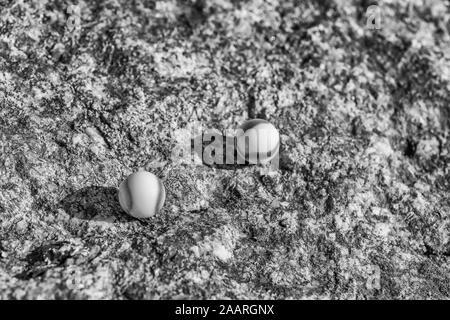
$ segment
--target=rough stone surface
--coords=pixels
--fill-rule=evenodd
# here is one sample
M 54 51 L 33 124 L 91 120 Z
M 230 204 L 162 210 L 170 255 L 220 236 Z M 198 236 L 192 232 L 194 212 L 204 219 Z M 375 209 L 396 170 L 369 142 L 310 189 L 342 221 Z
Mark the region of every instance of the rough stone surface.
M 339 298 L 343 299 L 450 298 L 450 18 L 448 1 L 381 1 L 382 21 L 380 30 L 367 30 L 365 12 L 372 1 L 124 1 L 22 1 L 0 0 L 0 299 L 55 299 L 265 298 Z M 170 155 L 177 140 L 174 132 L 192 121 L 201 121 L 205 126 L 219 129 L 234 128 L 250 117 L 266 118 L 279 128 L 282 140 L 280 167 L 276 174 L 268 175 L 253 165 L 227 168 L 174 163 Z M 143 167 L 163 178 L 167 191 L 167 202 L 160 215 L 148 220 L 135 220 L 121 212 L 117 199 L 117 186 L 127 175 Z

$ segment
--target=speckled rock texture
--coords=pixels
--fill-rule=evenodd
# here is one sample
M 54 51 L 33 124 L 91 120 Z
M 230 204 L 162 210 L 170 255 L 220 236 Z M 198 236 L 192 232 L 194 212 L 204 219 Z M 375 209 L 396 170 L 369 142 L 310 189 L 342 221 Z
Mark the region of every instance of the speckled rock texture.
M 373 1 L 262 1 L 131 1 L 127 0 L 91 1 L 0 0 L 0 299 L 233 299 L 250 298 L 273 299 L 450 299 L 450 6 L 446 1 L 379 1 L 382 17 L 380 30 L 366 28 L 366 10 Z M 279 171 L 269 174 L 256 166 L 220 167 L 173 162 L 171 154 L 177 142 L 176 132 L 195 120 L 210 128 L 229 129 L 253 117 L 269 119 L 280 131 L 282 145 Z M 162 179 L 168 193 L 161 215 L 145 220 L 132 219 L 120 210 L 116 189 L 126 176 L 140 169 L 150 170 Z

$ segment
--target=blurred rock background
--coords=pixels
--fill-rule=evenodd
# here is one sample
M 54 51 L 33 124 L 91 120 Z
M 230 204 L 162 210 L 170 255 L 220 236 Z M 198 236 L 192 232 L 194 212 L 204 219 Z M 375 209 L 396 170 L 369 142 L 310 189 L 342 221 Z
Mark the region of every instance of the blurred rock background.
M 352 299 L 450 298 L 450 3 L 443 1 L 339 1 L 233 1 L 48 1 L 0 0 L 0 299 L 110 299 L 251 298 L 268 299 L 313 298 Z M 265 118 L 279 128 L 283 140 L 279 171 L 269 175 L 252 166 L 225 169 L 172 162 L 171 153 L 177 142 L 176 132 L 195 120 L 210 128 L 231 129 L 251 117 Z M 119 183 L 129 174 L 143 167 L 163 178 L 168 194 L 162 214 L 145 222 L 132 219 L 121 211 L 116 194 Z M 380 30 L 367 28 L 367 7 L 378 4 L 381 14 Z

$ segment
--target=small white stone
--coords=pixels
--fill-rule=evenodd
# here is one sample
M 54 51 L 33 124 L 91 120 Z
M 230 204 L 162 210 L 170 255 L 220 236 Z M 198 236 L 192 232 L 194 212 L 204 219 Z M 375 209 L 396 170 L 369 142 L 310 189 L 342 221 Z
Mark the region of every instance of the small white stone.
M 238 130 L 236 138 L 236 146 L 239 159 L 244 159 L 252 164 L 264 164 L 270 162 L 274 157 L 278 155 L 280 143 L 280 136 L 278 131 L 272 124 L 265 120 L 259 119 L 252 119 L 242 124 Z
M 137 218 L 147 218 L 155 215 L 163 206 L 165 199 L 165 189 L 162 183 L 158 177 L 151 173 L 146 171 L 140 171 L 130 175 L 127 179 L 122 182 L 119 188 L 119 201 L 123 210 L 130 215 Z

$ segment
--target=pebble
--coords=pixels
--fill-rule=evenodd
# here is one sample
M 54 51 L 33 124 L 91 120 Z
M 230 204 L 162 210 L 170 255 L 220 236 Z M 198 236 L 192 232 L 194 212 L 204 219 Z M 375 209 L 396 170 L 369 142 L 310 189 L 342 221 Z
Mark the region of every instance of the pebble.
M 268 121 L 261 119 L 253 119 L 247 121 L 240 126 L 236 138 L 236 143 L 238 158 L 247 160 L 251 164 L 264 164 L 269 162 L 279 153 L 280 137 L 278 130 Z
M 139 171 L 132 174 L 125 179 L 121 184 L 119 188 L 119 201 L 123 210 L 130 215 L 136 218 L 146 218 L 154 216 L 163 206 L 165 199 L 165 194 L 166 194 L 164 186 L 159 178 L 150 172 L 144 171 Z

